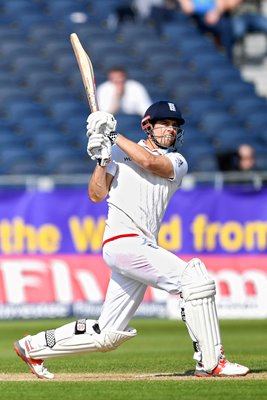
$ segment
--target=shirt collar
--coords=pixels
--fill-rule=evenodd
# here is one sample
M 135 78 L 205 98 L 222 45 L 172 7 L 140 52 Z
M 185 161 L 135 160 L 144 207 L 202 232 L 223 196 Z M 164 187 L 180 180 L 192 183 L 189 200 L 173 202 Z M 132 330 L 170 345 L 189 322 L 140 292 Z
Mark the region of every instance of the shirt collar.
M 146 144 L 144 139 L 140 140 L 138 144 L 139 144 L 147 150 L 152 153 L 155 153 L 160 155 L 164 155 L 168 153 L 168 149 L 164 149 L 158 148 L 152 149 Z

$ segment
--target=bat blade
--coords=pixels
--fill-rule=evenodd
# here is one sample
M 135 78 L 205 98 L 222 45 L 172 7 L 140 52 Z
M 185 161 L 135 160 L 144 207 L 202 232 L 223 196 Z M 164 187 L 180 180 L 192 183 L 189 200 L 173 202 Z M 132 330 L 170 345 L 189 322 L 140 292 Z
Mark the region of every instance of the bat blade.
M 95 82 L 93 66 L 91 61 L 88 55 L 84 49 L 76 33 L 71 33 L 70 38 L 71 44 L 79 67 L 86 94 L 89 104 L 92 113 L 93 112 L 98 111 L 98 107 L 96 95 L 96 86 Z

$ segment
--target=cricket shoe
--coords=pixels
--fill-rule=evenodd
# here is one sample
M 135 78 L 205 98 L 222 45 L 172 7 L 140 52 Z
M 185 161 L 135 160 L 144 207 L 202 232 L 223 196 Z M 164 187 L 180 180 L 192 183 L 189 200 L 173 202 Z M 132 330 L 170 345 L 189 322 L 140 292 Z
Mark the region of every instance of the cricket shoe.
M 42 379 L 52 379 L 54 378 L 54 374 L 50 373 L 44 365 L 44 364 L 43 360 L 39 359 L 32 359 L 29 355 L 29 354 L 31 347 L 30 339 L 31 337 L 29 335 L 24 338 L 14 343 L 14 349 L 19 357 L 27 364 L 29 368 L 32 372 L 34 374 L 39 378 Z
M 203 367 L 201 363 L 197 363 L 196 369 L 195 372 L 195 376 L 200 377 L 232 377 L 245 376 L 250 371 L 247 367 L 240 365 L 236 363 L 232 363 L 227 360 L 223 357 L 221 357 L 219 362 L 217 366 L 213 371 L 209 372 L 206 371 Z

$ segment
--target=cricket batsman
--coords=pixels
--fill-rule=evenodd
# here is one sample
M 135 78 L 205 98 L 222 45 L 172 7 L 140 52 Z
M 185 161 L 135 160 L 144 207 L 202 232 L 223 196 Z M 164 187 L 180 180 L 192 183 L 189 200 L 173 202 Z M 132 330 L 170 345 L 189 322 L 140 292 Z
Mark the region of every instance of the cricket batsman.
M 214 281 L 210 276 L 203 262 L 199 258 L 194 258 L 187 262 L 159 246 L 157 242 L 158 234 L 165 211 L 173 195 L 180 187 L 188 168 L 186 160 L 176 149 L 183 141 L 183 131 L 182 126 L 185 122 L 177 105 L 170 101 L 160 101 L 151 105 L 145 112 L 140 125 L 148 137 L 136 143 L 115 131 L 117 123 L 113 115 L 102 111 L 91 113 L 87 119 L 88 155 L 97 162 L 88 187 L 89 198 L 94 202 L 101 202 L 107 198 L 108 212 L 103 241 L 103 257 L 112 272 L 101 314 L 97 320 L 82 319 L 69 323 L 58 328 L 40 332 L 35 335 L 29 335 L 15 342 L 14 347 L 16 352 L 38 378 L 52 379 L 54 375 L 44 366 L 44 359 L 76 354 L 82 352 L 105 352 L 114 350 L 124 342 L 135 337 L 137 333 L 129 324 L 143 299 L 148 285 L 181 297 L 183 302 L 182 318 L 185 322 L 194 347 L 194 359 L 196 363 L 195 375 L 199 377 L 225 376 L 230 377 L 246 375 L 249 371 L 247 367 L 227 361 L 223 350 L 215 301 L 216 290 Z

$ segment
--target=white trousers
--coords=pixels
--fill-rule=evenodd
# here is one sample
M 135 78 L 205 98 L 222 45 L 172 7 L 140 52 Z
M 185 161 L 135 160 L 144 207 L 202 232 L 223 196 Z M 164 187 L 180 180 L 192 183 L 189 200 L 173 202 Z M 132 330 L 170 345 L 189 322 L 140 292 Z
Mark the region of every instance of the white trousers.
M 103 256 L 105 263 L 111 268 L 112 273 L 102 311 L 98 321 L 101 330 L 109 328 L 115 330 L 124 330 L 132 318 L 143 299 L 147 286 L 164 290 L 171 294 L 179 294 L 181 291 L 181 276 L 187 264 L 187 263 L 172 253 L 156 245 L 144 237 L 139 236 L 135 237 L 127 237 L 114 240 L 105 244 L 103 248 Z

